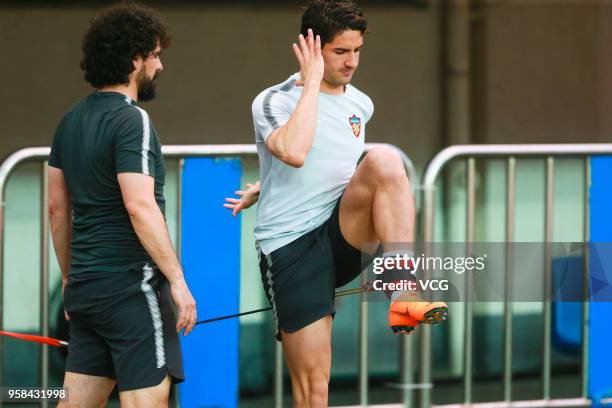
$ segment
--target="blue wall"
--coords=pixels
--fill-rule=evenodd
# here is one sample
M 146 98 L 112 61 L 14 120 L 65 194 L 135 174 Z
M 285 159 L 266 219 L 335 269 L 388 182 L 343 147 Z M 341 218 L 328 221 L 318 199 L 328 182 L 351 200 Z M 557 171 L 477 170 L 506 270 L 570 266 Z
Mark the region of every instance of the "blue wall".
M 591 296 L 589 328 L 589 395 L 594 401 L 595 406 L 600 398 L 611 395 L 612 386 L 612 306 L 610 292 L 611 287 L 610 271 L 612 260 L 608 259 L 611 252 L 609 244 L 596 244 L 612 242 L 612 218 L 611 214 L 612 200 L 612 156 L 592 157 L 591 163 L 590 214 L 590 241 L 595 244 L 591 244 L 590 259 Z
M 239 311 L 240 265 L 240 217 L 231 217 L 223 207 L 224 199 L 240 187 L 241 163 L 236 159 L 191 158 L 185 160 L 182 178 L 182 205 L 181 260 L 189 286 L 197 303 L 198 320 L 235 313 Z M 181 337 L 186 380 L 179 388 L 179 403 L 182 408 L 198 407 L 237 408 L 239 394 L 238 381 L 239 319 L 230 319 L 198 326 L 186 337 Z

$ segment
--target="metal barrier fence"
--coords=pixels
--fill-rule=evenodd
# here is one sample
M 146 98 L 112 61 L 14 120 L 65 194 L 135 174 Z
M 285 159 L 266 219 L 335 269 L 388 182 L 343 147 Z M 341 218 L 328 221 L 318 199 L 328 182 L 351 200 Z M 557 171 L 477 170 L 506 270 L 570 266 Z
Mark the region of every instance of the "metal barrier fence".
M 555 166 L 554 157 L 584 157 L 585 195 L 583 240 L 588 241 L 588 186 L 590 179 L 589 155 L 612 154 L 612 144 L 535 144 L 531 145 L 470 145 L 449 147 L 437 154 L 427 167 L 423 177 L 422 242 L 434 241 L 435 184 L 446 165 L 453 160 L 465 159 L 467 171 L 467 220 L 466 243 L 474 242 L 474 233 L 476 201 L 476 158 L 506 158 L 506 242 L 511 242 L 514 236 L 516 157 L 543 157 L 546 162 L 545 241 L 551 243 L 553 231 L 552 225 L 553 185 Z M 470 406 L 482 408 L 551 406 L 562 407 L 590 406 L 591 402 L 587 397 L 588 369 L 587 349 L 588 341 L 588 302 L 584 303 L 582 325 L 583 342 L 582 347 L 582 394 L 580 398 L 568 399 L 551 399 L 550 392 L 551 364 L 551 302 L 544 302 L 544 324 L 542 382 L 542 396 L 540 400 L 512 401 L 512 339 L 511 312 L 508 302 L 504 303 L 504 362 L 503 369 L 504 401 L 489 403 L 474 403 L 472 394 L 473 376 L 472 348 L 473 328 L 472 324 L 473 314 L 472 305 L 466 301 L 465 306 L 464 385 L 463 403 L 436 407 L 445 408 Z M 0 168 L 0 330 L 3 329 L 4 294 L 4 221 L 5 189 L 8 178 L 14 169 L 24 161 L 35 159 L 41 162 L 42 191 L 41 210 L 41 259 L 40 288 L 49 288 L 49 238 L 46 187 L 46 162 L 50 149 L 42 147 L 20 150 L 6 159 Z M 254 156 L 256 152 L 255 145 L 175 145 L 162 147 L 165 158 L 179 159 L 177 208 L 180 208 L 180 196 L 181 162 L 183 157 Z M 362 301 L 360 310 L 359 349 L 359 401 L 361 406 L 368 406 L 367 319 L 367 303 Z M 418 383 L 422 385 L 432 383 L 431 338 L 431 327 L 421 327 L 419 340 Z M 409 337 L 404 337 L 402 343 L 401 383 L 413 385 L 413 360 L 409 358 L 413 346 Z M 275 407 L 282 407 L 283 385 L 283 366 L 280 345 L 276 346 L 274 387 Z M 48 290 L 42 290 L 40 300 L 40 334 L 46 337 L 49 333 L 49 308 Z M 48 350 L 46 344 L 42 347 L 40 367 L 40 386 L 48 386 Z M 431 389 L 427 387 L 416 387 L 418 394 L 418 407 L 425 408 L 431 406 Z M 417 173 L 410 159 L 401 152 L 413 190 L 417 183 Z M 407 387 L 403 396 L 403 406 L 410 406 L 413 391 Z M 177 222 L 177 252 L 180 252 L 180 210 Z M 550 267 L 546 267 L 543 278 L 547 289 L 550 281 Z M 390 145 L 380 144 L 366 144 L 367 149 Z M 588 274 L 588 262 L 585 261 L 585 282 Z M 2 338 L 0 338 L 0 357 L 3 357 Z M 3 367 L 0 367 L 0 385 L 2 382 Z
M 40 335 L 49 336 L 49 232 L 47 184 L 47 161 L 50 151 L 50 147 L 38 147 L 19 150 L 7 158 L 0 167 L 0 330 L 4 329 L 3 315 L 4 311 L 4 272 L 5 218 L 5 197 L 7 180 L 17 166 L 23 162 L 35 160 L 40 162 L 41 192 L 41 223 L 40 227 L 41 237 L 40 282 L 41 294 L 39 301 L 40 317 Z M 176 250 L 180 258 L 181 219 L 180 221 L 182 162 L 184 157 L 254 156 L 258 153 L 254 144 L 237 144 L 233 145 L 170 145 L 161 147 L 165 158 L 175 159 L 179 161 L 177 176 L 177 213 Z M 359 349 L 360 354 L 359 375 L 359 392 L 361 405 L 368 405 L 368 375 L 367 352 L 367 328 L 367 304 L 362 301 L 360 312 Z M 274 384 L 275 407 L 281 407 L 283 394 L 283 369 L 281 344 L 276 342 Z M 397 151 L 403 159 L 409 179 L 413 188 L 418 184 L 418 177 L 415 166 L 404 152 L 392 145 L 380 143 L 367 143 L 366 151 L 377 147 L 390 147 Z M 39 373 L 41 387 L 47 387 L 49 383 L 48 373 L 49 369 L 49 350 L 47 345 L 41 345 Z M 2 346 L 3 340 L 0 335 L 0 384 L 2 384 L 3 372 L 4 350 Z M 47 407 L 47 402 L 43 401 L 40 406 Z
M 584 225 L 583 238 L 586 243 L 589 239 L 589 221 L 588 192 L 590 180 L 590 155 L 612 154 L 612 144 L 534 144 L 530 145 L 465 145 L 448 147 L 437 154 L 427 167 L 423 175 L 422 240 L 427 243 L 434 241 L 435 190 L 437 180 L 448 162 L 459 159 L 465 160 L 467 176 L 466 192 L 467 196 L 466 233 L 465 240 L 468 246 L 475 241 L 476 177 L 476 158 L 501 158 L 506 160 L 506 191 L 505 242 L 514 241 L 516 157 L 540 157 L 545 159 L 545 215 L 544 219 L 545 243 L 553 240 L 553 204 L 555 157 L 584 157 Z M 580 398 L 568 399 L 551 399 L 551 327 L 552 313 L 549 299 L 551 276 L 551 253 L 546 253 L 546 266 L 542 277 L 544 285 L 543 354 L 541 400 L 512 401 L 512 318 L 511 303 L 505 300 L 503 323 L 504 332 L 503 349 L 503 401 L 490 403 L 473 403 L 473 306 L 470 301 L 465 301 L 465 342 L 463 350 L 464 379 L 463 384 L 463 403 L 441 406 L 437 408 L 474 407 L 487 408 L 510 407 L 540 407 L 547 406 L 564 407 L 591 406 L 587 393 L 588 377 L 588 302 L 583 302 L 582 326 L 582 381 Z M 431 327 L 422 327 L 420 333 L 420 346 L 418 379 L 421 384 L 432 383 L 431 338 Z M 425 408 L 432 406 L 431 388 L 422 388 L 418 394 L 418 407 Z M 584 256 L 584 293 L 588 296 L 588 257 Z M 509 267 L 505 269 L 506 299 L 511 291 Z M 410 395 L 405 395 L 404 406 L 410 405 Z M 404 377 L 412 375 L 410 370 Z

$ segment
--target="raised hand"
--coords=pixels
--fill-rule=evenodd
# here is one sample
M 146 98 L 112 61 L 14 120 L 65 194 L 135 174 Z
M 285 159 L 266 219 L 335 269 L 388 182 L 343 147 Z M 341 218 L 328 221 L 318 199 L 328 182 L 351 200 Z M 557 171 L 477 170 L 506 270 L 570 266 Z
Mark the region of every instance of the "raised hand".
M 312 29 L 309 29 L 307 39 L 301 33 L 299 36 L 299 45 L 294 43 L 292 46 L 297 59 L 300 65 L 300 80 L 296 81 L 296 85 L 301 86 L 307 84 L 319 86 L 324 74 L 324 62 L 321 51 L 321 41 L 319 35 L 314 36 Z
M 232 215 L 235 216 L 242 210 L 251 207 L 258 199 L 260 191 L 260 184 L 259 180 L 256 184 L 247 183 L 247 191 L 239 190 L 234 193 L 241 198 L 238 199 L 229 197 L 225 199 L 227 203 L 223 205 L 226 208 L 232 210 Z

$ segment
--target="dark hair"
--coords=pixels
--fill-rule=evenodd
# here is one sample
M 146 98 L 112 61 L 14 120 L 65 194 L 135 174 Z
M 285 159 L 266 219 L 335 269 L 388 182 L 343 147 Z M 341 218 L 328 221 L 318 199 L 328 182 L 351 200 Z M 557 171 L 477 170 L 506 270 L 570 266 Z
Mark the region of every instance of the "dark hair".
M 109 8 L 93 19 L 83 37 L 82 45 L 83 57 L 80 66 L 85 72 L 84 79 L 96 88 L 120 84 L 127 84 L 129 76 L 134 71 L 133 59 L 139 56 L 146 58 L 156 47 L 158 42 L 163 49 L 169 47 L 171 38 L 165 23 L 155 11 L 142 5 L 131 2 L 125 2 Z
M 335 36 L 345 30 L 355 30 L 359 31 L 364 35 L 367 31 L 367 22 L 360 7 L 351 0 L 312 0 L 307 6 L 302 16 L 301 27 L 300 32 L 307 37 L 308 28 L 312 29 L 315 35 L 320 35 L 322 47 L 326 43 L 333 41 Z

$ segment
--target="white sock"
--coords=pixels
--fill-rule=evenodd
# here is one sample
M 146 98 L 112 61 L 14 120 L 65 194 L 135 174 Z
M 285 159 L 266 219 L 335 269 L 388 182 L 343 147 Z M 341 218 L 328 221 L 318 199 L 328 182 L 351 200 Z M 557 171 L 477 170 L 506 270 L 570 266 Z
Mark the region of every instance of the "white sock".
M 388 257 L 395 258 L 399 255 L 399 257 L 404 258 L 404 257 L 411 258 L 413 257 L 413 252 L 409 250 L 403 250 L 405 251 L 398 250 L 400 251 L 396 251 L 384 252 L 382 256 L 384 258 Z M 392 302 L 396 300 L 404 293 L 408 291 L 409 290 L 396 290 L 391 293 L 391 294 L 390 298 Z

